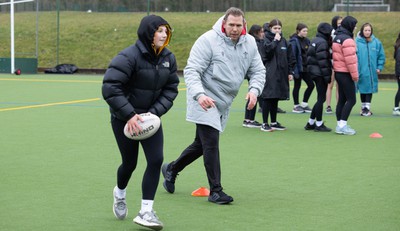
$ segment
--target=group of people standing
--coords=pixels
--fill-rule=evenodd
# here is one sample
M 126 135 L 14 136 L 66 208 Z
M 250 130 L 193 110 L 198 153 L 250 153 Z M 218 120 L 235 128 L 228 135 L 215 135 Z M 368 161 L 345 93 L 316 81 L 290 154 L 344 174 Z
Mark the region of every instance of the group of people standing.
M 137 224 L 155 230 L 162 230 L 164 225 L 153 210 L 154 201 L 161 172 L 164 178 L 163 186 L 168 193 L 174 193 L 177 176 L 189 165 L 202 156 L 210 188 L 208 201 L 217 204 L 228 204 L 234 202 L 234 198 L 225 193 L 221 183 L 220 152 L 219 139 L 226 126 L 231 104 L 239 92 L 243 80 L 247 79 L 249 83 L 246 108 L 249 112 L 259 102 L 262 109 L 263 123 L 248 125 L 252 127 L 261 127 L 261 131 L 284 130 L 284 126 L 277 121 L 278 101 L 289 99 L 289 81 L 295 79 L 296 90 L 293 94 L 295 99 L 295 108 L 299 106 L 312 112 L 305 128 L 320 131 L 329 131 L 322 121 L 323 104 L 332 74 L 331 49 L 333 53 L 333 68 L 339 91 L 339 98 L 336 113 L 338 119 L 337 134 L 352 134 L 356 133 L 347 124 L 347 119 L 351 110 L 355 103 L 355 81 L 359 80 L 355 42 L 352 34 L 358 20 L 350 16 L 345 17 L 335 33 L 336 37 L 332 44 L 331 36 L 332 26 L 326 22 L 320 24 L 315 38 L 307 42 L 307 25 L 299 24 L 295 35 L 288 41 L 282 35 L 282 22 L 278 19 L 274 19 L 264 26 L 262 33 L 258 32 L 262 38 L 258 39 L 247 33 L 246 23 L 243 11 L 231 6 L 212 28 L 197 39 L 192 48 L 184 72 L 184 78 L 187 89 L 186 93 L 187 107 L 186 120 L 195 124 L 196 128 L 193 142 L 185 148 L 177 159 L 164 164 L 164 138 L 162 124 L 154 135 L 144 140 L 130 140 L 124 134 L 124 127 L 127 127 L 130 133 L 138 133 L 142 130 L 140 123 L 143 119 L 140 114 L 149 112 L 161 118 L 170 110 L 177 95 L 179 81 L 175 56 L 167 47 L 172 38 L 172 28 L 166 20 L 156 15 L 150 15 L 143 18 L 137 31 L 138 39 L 136 43 L 126 48 L 113 58 L 104 76 L 102 88 L 103 97 L 110 108 L 112 129 L 120 154 L 122 162 L 116 171 L 116 184 L 113 190 L 113 213 L 117 219 L 125 219 L 129 213 L 126 199 L 128 183 L 138 164 L 139 146 L 142 146 L 147 163 L 141 184 L 142 196 L 140 210 L 133 220 Z M 300 104 L 296 96 L 302 79 L 307 82 L 310 89 Z M 312 109 L 308 107 L 308 100 L 314 86 L 311 81 L 315 83 L 318 95 L 318 99 Z M 362 89 L 364 107 L 369 109 L 371 97 Z M 368 47 L 372 32 L 372 27 L 369 23 L 370 33 L 364 30 L 362 35 L 367 41 Z M 394 53 L 397 61 L 400 57 L 400 33 Z M 396 74 L 400 88 L 400 66 L 399 61 L 396 65 Z M 397 93 L 394 111 L 399 112 L 399 93 Z M 385 60 L 375 67 L 381 71 Z M 299 63 L 299 59 L 308 63 Z M 370 50 L 378 53 L 375 49 Z
M 256 31 L 252 34 L 258 42 L 260 54 L 267 69 L 266 82 L 263 93 L 259 99 L 261 107 L 266 106 L 263 110 L 263 124 L 259 123 L 255 120 L 254 113 L 250 114 L 246 111 L 243 126 L 261 128 L 261 131 L 285 130 L 285 127 L 276 121 L 276 110 L 279 100 L 289 100 L 289 87 L 288 80 L 294 80 L 292 95 L 294 104 L 292 112 L 297 113 L 311 112 L 309 120 L 304 128 L 310 130 L 328 132 L 333 130 L 325 126 L 322 117 L 324 111 L 323 104 L 327 101 L 326 113 L 332 113 L 331 100 L 334 82 L 336 82 L 336 112 L 337 124 L 335 132 L 339 134 L 352 135 L 356 133 L 347 123 L 350 113 L 356 102 L 356 93 L 360 93 L 361 107 L 360 116 L 372 116 L 371 105 L 372 95 L 378 92 L 378 74 L 382 72 L 386 59 L 382 43 L 373 33 L 372 23 L 364 23 L 355 37 L 357 20 L 351 16 L 344 17 L 334 16 L 330 24 L 326 22 L 318 24 L 316 36 L 311 41 L 307 38 L 308 26 L 303 23 L 298 23 L 295 32 L 290 38 L 288 43 L 282 35 L 282 24 L 277 18 L 267 23 L 263 33 Z M 317 92 L 317 101 L 311 109 L 309 105 L 309 99 L 315 87 Z M 298 97 L 302 81 L 307 85 L 301 103 Z M 284 93 L 278 96 L 271 94 L 279 89 Z M 280 28 L 273 28 L 274 22 L 278 22 Z M 397 115 L 397 108 L 396 104 L 392 115 Z M 250 28 L 263 28 L 258 25 L 254 25 Z M 268 115 L 271 115 L 271 124 L 268 123 Z

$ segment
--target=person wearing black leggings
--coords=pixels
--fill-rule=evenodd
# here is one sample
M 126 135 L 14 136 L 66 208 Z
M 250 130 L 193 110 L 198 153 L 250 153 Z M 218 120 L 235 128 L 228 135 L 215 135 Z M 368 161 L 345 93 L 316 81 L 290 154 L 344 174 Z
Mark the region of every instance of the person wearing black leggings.
M 308 105 L 308 101 L 311 95 L 314 88 L 314 84 L 307 70 L 307 56 L 306 54 L 310 44 L 310 41 L 307 37 L 308 31 L 308 26 L 302 23 L 298 23 L 296 27 L 296 32 L 291 36 L 289 41 L 291 45 L 293 54 L 296 60 L 296 64 L 294 70 L 294 86 L 292 92 L 293 99 L 294 105 L 292 112 L 297 113 L 311 112 L 311 109 Z M 303 95 L 303 98 L 301 104 L 299 102 L 299 94 L 301 86 L 302 80 L 308 85 Z
M 339 87 L 339 97 L 336 109 L 337 126 L 336 127 L 336 134 L 353 135 L 357 132 L 346 123 L 348 119 L 352 109 L 356 102 L 356 88 L 355 84 L 358 80 L 358 62 L 356 54 L 356 46 L 353 33 L 357 23 L 357 21 L 353 16 L 348 16 L 343 19 L 340 27 L 337 30 L 335 39 L 332 44 L 333 58 L 333 65 L 335 74 L 335 78 Z
M 155 230 L 163 229 L 163 224 L 153 210 L 154 199 L 158 185 L 163 158 L 163 152 L 164 144 L 162 127 L 160 127 L 154 135 L 144 140 L 131 140 L 124 135 L 124 127 L 126 126 L 130 134 L 137 133 L 142 130 L 140 123 L 143 119 L 141 113 L 151 113 L 161 117 L 170 110 L 178 93 L 179 78 L 177 74 L 177 65 L 175 57 L 171 51 L 166 48 L 170 41 L 172 34 L 171 28 L 167 21 L 156 15 L 144 16 L 137 31 L 138 39 L 136 43 L 126 48 L 113 58 L 103 78 L 102 93 L 104 99 L 109 106 L 111 114 L 111 125 L 119 150 L 122 162 L 118 167 L 116 179 L 117 183 L 113 190 L 113 212 L 116 218 L 122 220 L 126 218 L 128 214 L 126 199 L 128 184 L 138 164 L 139 146 L 143 148 L 146 164 L 141 186 L 142 191 L 141 206 L 139 212 L 133 220 L 137 224 Z
M 395 96 L 394 102 L 393 115 L 398 116 L 400 116 L 400 110 L 399 106 L 400 96 L 400 33 L 399 33 L 395 43 L 394 50 L 395 68 L 395 75 L 397 80 L 398 86 L 397 92 Z
M 331 36 L 332 26 L 328 23 L 320 23 L 317 29 L 316 37 L 312 39 L 311 44 L 308 50 L 307 55 L 307 66 L 308 72 L 315 83 L 317 92 L 317 101 L 314 105 L 312 109 L 311 114 L 307 123 L 305 127 L 306 130 L 312 130 L 320 132 L 329 132 L 333 130 L 325 126 L 322 120 L 323 109 L 323 105 L 326 99 L 326 93 L 328 84 L 331 80 L 332 69 L 332 65 L 330 52 Z

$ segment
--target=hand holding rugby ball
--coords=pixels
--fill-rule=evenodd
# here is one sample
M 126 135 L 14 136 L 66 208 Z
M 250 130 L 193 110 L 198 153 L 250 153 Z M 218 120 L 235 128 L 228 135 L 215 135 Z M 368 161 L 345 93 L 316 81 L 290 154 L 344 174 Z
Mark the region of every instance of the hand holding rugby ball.
M 140 114 L 140 115 L 143 120 L 144 121 L 138 121 L 138 124 L 141 126 L 142 130 L 138 134 L 136 133 L 131 134 L 129 133 L 127 123 L 124 128 L 124 133 L 127 138 L 135 140 L 143 140 L 148 138 L 155 134 L 158 130 L 161 122 L 159 117 L 158 116 L 148 112 L 149 113 L 144 113 Z

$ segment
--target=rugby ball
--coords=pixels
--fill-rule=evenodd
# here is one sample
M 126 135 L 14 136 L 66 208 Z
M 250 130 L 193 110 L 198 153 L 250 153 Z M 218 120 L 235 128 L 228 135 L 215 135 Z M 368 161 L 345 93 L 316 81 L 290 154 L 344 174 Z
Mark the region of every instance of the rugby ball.
M 148 138 L 154 135 L 158 130 L 161 122 L 159 117 L 158 116 L 151 113 L 143 113 L 139 115 L 142 117 L 143 121 L 138 121 L 138 124 L 142 127 L 142 131 L 137 134 L 135 133 L 132 135 L 129 133 L 127 123 L 124 128 L 124 133 L 127 138 L 135 140 L 143 140 Z

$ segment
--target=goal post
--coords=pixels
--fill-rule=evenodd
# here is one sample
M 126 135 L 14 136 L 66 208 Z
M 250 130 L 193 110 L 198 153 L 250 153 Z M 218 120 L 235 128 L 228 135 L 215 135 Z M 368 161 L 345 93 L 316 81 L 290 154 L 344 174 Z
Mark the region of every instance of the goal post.
M 19 68 L 23 73 L 37 73 L 38 45 L 38 1 L 40 0 L 9 0 L 9 2 L 0 3 L 0 7 L 8 5 L 10 8 L 10 58 L 6 57 L 7 58 L 0 58 L 0 73 L 6 73 L 8 72 L 12 74 L 16 72 Z M 35 52 L 31 54 L 35 58 L 16 58 L 15 45 L 15 20 L 14 22 L 15 14 L 15 4 L 18 4 L 32 2 L 34 3 L 36 1 L 36 13 L 35 46 Z

